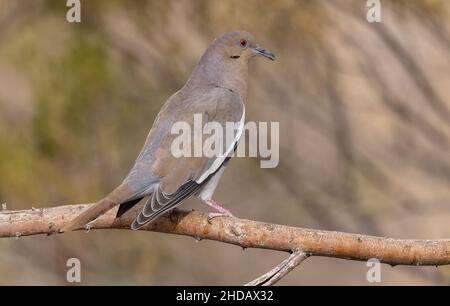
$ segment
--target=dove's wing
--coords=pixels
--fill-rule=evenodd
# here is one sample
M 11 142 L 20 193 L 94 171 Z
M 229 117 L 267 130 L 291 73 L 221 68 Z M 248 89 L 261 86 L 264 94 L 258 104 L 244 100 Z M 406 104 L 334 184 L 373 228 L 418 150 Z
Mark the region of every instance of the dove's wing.
M 238 94 L 226 89 L 216 87 L 204 91 L 200 94 L 192 97 L 187 97 L 183 103 L 177 103 L 177 121 L 172 121 L 172 124 L 179 122 L 186 122 L 191 128 L 191 139 L 193 144 L 194 130 L 194 115 L 202 119 L 202 124 L 221 125 L 223 133 L 220 137 L 222 141 L 222 147 L 221 154 L 208 157 L 175 157 L 172 151 L 172 142 L 181 135 L 168 133 L 161 138 L 158 148 L 155 152 L 151 166 L 151 175 L 159 178 L 149 199 L 131 228 L 136 229 L 153 220 L 179 205 L 187 198 L 198 191 L 222 166 L 229 158 L 236 146 L 243 130 L 245 113 L 243 100 Z M 227 140 L 226 129 L 227 124 L 236 128 Z M 208 136 L 203 135 L 202 148 Z M 146 157 L 144 152 L 139 158 L 145 161 Z M 139 161 L 135 164 L 139 168 Z M 193 155 L 193 148 L 191 154 Z

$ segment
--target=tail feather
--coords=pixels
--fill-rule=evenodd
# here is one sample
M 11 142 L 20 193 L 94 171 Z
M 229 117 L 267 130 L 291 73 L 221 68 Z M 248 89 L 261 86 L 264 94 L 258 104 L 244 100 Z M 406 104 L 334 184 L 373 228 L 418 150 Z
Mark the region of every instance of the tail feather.
M 121 185 L 112 192 L 107 196 L 89 208 L 67 224 L 60 229 L 60 232 L 64 232 L 71 231 L 82 228 L 87 224 L 105 213 L 114 207 L 118 205 L 127 201 L 130 197 L 130 193 L 127 186 Z
M 131 200 L 127 202 L 121 203 L 118 210 L 116 214 L 117 219 L 118 218 L 125 214 L 126 212 L 132 208 L 144 198 L 142 197 L 138 197 L 138 198 Z

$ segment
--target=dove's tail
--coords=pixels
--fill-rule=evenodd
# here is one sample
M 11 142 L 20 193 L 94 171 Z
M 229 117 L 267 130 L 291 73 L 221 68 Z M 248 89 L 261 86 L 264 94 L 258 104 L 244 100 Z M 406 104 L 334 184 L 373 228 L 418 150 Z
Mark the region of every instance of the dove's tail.
M 130 196 L 130 192 L 128 188 L 125 184 L 122 184 L 107 196 L 95 204 L 84 211 L 74 219 L 64 226 L 58 231 L 63 232 L 71 231 L 82 228 L 87 224 L 105 213 L 116 206 L 125 202 L 129 200 Z

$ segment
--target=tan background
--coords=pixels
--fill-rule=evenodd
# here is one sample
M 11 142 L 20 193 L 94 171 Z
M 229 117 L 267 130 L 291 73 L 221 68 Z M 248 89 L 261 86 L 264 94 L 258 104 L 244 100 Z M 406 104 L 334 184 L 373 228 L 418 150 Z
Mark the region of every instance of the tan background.
M 450 238 L 450 97 L 450 36 L 449 1 L 396 1 L 382 0 L 382 24 L 371 24 L 366 21 L 366 1 L 256 1 L 186 1 L 82 1 L 82 24 L 67 24 L 65 1 L 30 0 L 26 1 L 0 0 L 0 202 L 6 202 L 9 209 L 17 209 L 96 201 L 119 183 L 133 163 L 157 112 L 166 99 L 183 85 L 203 51 L 214 37 L 236 28 L 253 32 L 261 44 L 278 55 L 276 63 L 256 59 L 252 64 L 247 111 L 248 121 L 280 121 L 281 133 L 280 166 L 274 170 L 260 169 L 258 159 L 236 159 L 231 162 L 215 197 L 240 217 L 297 226 L 407 238 Z M 265 272 L 284 258 L 286 254 L 261 250 L 246 250 L 218 243 L 160 234 L 112 230 L 56 236 L 0 240 L 0 284 L 65 284 L 66 260 L 73 256 L 81 259 L 83 284 L 242 284 Z M 367 284 L 365 263 L 325 258 L 311 258 L 279 284 Z M 450 267 L 393 267 L 382 265 L 382 284 L 450 284 Z M 183 207 L 206 210 L 196 199 L 187 202 Z

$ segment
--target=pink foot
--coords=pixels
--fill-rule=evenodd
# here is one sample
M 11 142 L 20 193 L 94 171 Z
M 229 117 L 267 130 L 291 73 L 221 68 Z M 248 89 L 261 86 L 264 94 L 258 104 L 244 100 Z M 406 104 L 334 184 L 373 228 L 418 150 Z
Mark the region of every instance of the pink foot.
M 211 199 L 205 201 L 206 204 L 211 207 L 218 211 L 218 213 L 209 213 L 207 219 L 209 224 L 210 223 L 211 225 L 211 220 L 218 217 L 234 217 L 234 215 L 228 210 L 218 203 Z

